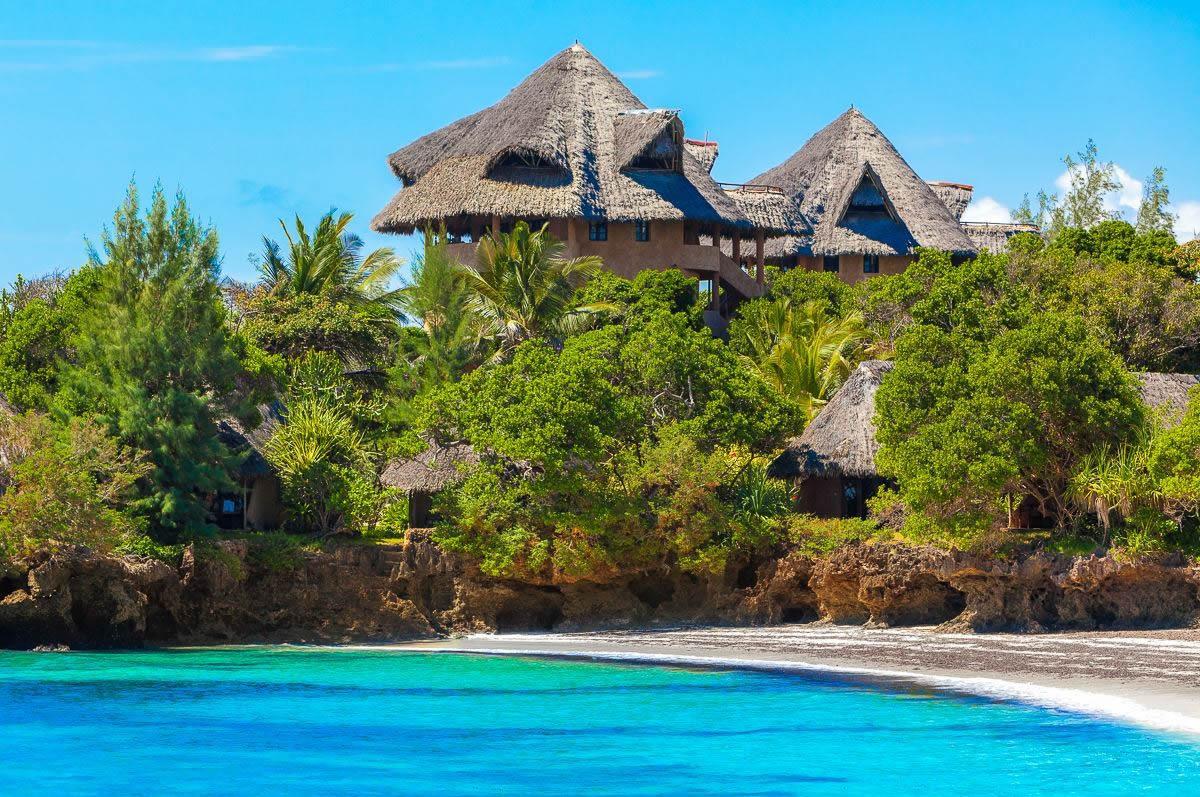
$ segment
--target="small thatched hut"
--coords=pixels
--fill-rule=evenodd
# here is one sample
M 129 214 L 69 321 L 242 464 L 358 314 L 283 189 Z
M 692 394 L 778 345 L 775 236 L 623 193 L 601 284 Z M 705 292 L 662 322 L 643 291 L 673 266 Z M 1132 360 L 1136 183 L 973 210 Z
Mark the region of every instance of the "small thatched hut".
M 434 445 L 412 459 L 398 460 L 389 463 L 381 475 L 380 482 L 385 487 L 403 490 L 407 493 L 409 504 L 409 528 L 431 527 L 436 519 L 432 510 L 432 499 L 434 495 L 464 479 L 468 469 L 479 463 L 479 456 L 468 443 L 458 443 L 445 446 Z
M 566 244 L 566 257 L 600 256 L 606 269 L 629 279 L 644 269 L 678 269 L 698 278 L 713 302 L 709 310 L 727 319 L 738 301 L 763 294 L 761 268 L 751 277 L 716 246 L 701 246 L 700 235 L 746 239 L 761 253 L 764 239 L 793 231 L 793 226 L 778 214 L 760 213 L 753 218 L 709 176 L 718 151 L 716 142 L 687 140 L 678 109 L 649 109 L 603 64 L 578 43 L 555 55 L 495 104 L 426 135 L 392 154 L 387 162 L 404 187 L 371 222 L 377 232 L 407 234 L 427 226 L 444 225 L 454 241 L 449 250 L 461 263 L 474 263 L 476 244 L 483 234 L 503 232 L 519 220 L 549 224 L 550 232 Z
M 912 260 L 915 247 L 928 247 L 970 257 L 978 250 L 959 225 L 958 216 L 971 195 L 969 187 L 953 184 L 931 185 L 919 178 L 883 133 L 857 109 L 852 107 L 820 131 L 787 160 L 752 179 L 751 184 L 776 186 L 797 203 L 812 231 L 772 239 L 766 243 L 766 259 L 784 268 L 800 267 L 839 273 L 847 281 L 853 282 L 875 274 L 901 273 Z
M 879 448 L 873 423 L 875 393 L 885 374 L 891 370 L 892 362 L 868 361 L 859 366 L 800 437 L 793 439 L 769 467 L 769 476 L 800 481 L 800 510 L 824 517 L 865 516 L 865 501 L 874 495 L 883 483 L 876 468 L 875 458 Z M 1138 375 L 1142 401 L 1169 427 L 1179 424 L 1188 405 L 1191 389 L 1200 385 L 1200 376 L 1182 374 L 1142 373 Z
M 233 493 L 221 493 L 214 498 L 213 511 L 220 527 L 235 529 L 274 529 L 281 524 L 283 511 L 280 479 L 264 457 L 265 447 L 281 421 L 280 405 L 274 404 L 259 406 L 263 421 L 252 431 L 235 418 L 229 417 L 218 421 L 218 437 L 228 449 L 245 457 L 239 467 L 237 476 L 238 490 Z
M 856 369 L 800 437 L 793 439 L 768 468 L 772 477 L 800 480 L 799 506 L 801 511 L 824 517 L 866 517 L 866 500 L 875 495 L 883 481 L 876 470 L 875 457 L 879 447 L 873 422 L 875 393 L 884 375 L 891 370 L 893 363 L 885 361 L 866 361 Z

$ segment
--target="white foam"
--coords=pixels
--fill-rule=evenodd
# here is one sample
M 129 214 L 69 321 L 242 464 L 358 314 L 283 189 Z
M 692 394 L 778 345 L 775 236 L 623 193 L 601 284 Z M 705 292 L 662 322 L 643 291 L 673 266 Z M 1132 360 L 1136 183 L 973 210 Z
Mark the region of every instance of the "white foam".
M 397 648 L 403 650 L 425 652 L 588 659 L 681 666 L 735 668 L 790 672 L 822 672 L 834 674 L 847 674 L 915 683 L 940 691 L 973 694 L 997 700 L 1013 701 L 1123 722 L 1159 730 L 1200 735 L 1200 717 L 1151 707 L 1130 698 L 1073 688 L 1057 687 L 986 677 L 965 677 L 909 671 L 815 664 L 797 660 L 699 656 L 669 653 L 576 649 L 578 650 L 492 647 L 439 647 L 431 649 Z

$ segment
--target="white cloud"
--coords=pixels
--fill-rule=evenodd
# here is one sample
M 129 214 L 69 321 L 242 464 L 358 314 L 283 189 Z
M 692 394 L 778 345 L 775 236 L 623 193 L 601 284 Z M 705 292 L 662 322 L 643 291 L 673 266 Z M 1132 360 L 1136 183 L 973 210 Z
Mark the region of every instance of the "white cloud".
M 1103 201 L 1104 209 L 1110 212 L 1122 212 L 1126 208 L 1133 209 L 1135 215 L 1140 206 L 1143 190 L 1143 183 L 1133 177 L 1120 165 L 1114 163 L 1114 177 L 1119 186 L 1117 190 L 1105 196 Z M 1056 178 L 1055 185 L 1058 189 L 1060 198 L 1070 191 L 1072 172 L 1078 173 L 1082 171 L 1082 167 L 1077 165 L 1071 170 L 1066 170 Z
M 198 52 L 197 56 L 200 60 L 213 61 L 241 61 L 268 57 L 292 51 L 298 48 L 276 45 L 248 45 L 205 49 Z
M 658 70 L 645 69 L 641 70 L 633 70 L 617 72 L 617 76 L 623 79 L 646 79 L 655 78 L 661 76 L 662 72 Z
M 146 63 L 187 62 L 238 62 L 256 60 L 299 51 L 305 48 L 282 45 L 260 44 L 199 48 L 166 48 L 144 47 L 118 42 L 94 42 L 67 40 L 0 40 L 0 55 L 6 49 L 37 50 L 41 60 L 27 61 L 0 60 L 0 71 L 86 70 L 115 65 Z
M 1185 201 L 1173 209 L 1179 214 L 1175 226 L 1175 232 L 1178 241 L 1182 243 L 1193 239 L 1200 238 L 1200 201 Z
M 962 221 L 969 222 L 1006 223 L 1011 221 L 1011 210 L 990 196 L 976 197 L 967 207 L 962 217 Z

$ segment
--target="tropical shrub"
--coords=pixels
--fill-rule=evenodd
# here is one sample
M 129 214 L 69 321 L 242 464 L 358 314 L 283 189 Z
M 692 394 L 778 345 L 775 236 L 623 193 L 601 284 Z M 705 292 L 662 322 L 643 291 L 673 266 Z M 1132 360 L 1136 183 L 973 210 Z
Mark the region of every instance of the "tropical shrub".
M 56 426 L 47 415 L 29 414 L 12 416 L 0 415 L 0 556 L 18 556 L 66 544 L 80 544 L 99 549 L 110 548 L 137 533 L 138 525 L 127 510 L 137 480 L 145 475 L 150 467 L 143 453 L 129 449 L 106 435 L 101 425 L 85 418 L 74 418 L 65 426 Z

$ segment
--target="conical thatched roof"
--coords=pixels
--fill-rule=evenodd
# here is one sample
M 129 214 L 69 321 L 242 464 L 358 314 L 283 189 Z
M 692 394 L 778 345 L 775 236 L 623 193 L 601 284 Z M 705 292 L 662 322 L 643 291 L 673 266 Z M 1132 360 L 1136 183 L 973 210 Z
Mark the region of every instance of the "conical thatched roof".
M 1038 234 L 1040 231 L 1037 225 L 1032 224 L 1018 223 L 965 222 L 961 225 L 964 231 L 980 250 L 987 249 L 993 253 L 998 254 L 1008 252 L 1008 240 L 1018 233 L 1027 232 Z
M 459 443 L 446 446 L 431 445 L 429 449 L 410 459 L 396 460 L 389 463 L 381 475 L 380 480 L 383 486 L 414 492 L 436 493 L 461 481 L 465 476 L 465 471 L 480 462 L 479 456 L 468 443 Z
M 649 109 L 589 51 L 577 44 L 553 57 L 494 105 L 425 136 L 391 155 L 388 163 L 405 186 L 370 225 L 377 231 L 404 233 L 445 219 L 452 228 L 467 217 L 536 218 L 575 218 L 620 221 L 647 220 L 687 220 L 715 224 L 728 231 L 750 228 L 750 223 L 707 173 L 711 163 L 702 164 L 686 144 L 678 111 Z
M 874 416 L 876 391 L 884 375 L 894 366 L 889 361 L 866 361 L 858 367 L 800 436 L 790 441 L 785 449 L 769 466 L 769 475 L 778 478 L 788 478 L 818 476 L 842 476 L 854 478 L 866 478 L 877 476 L 875 459 L 879 446 L 875 438 Z
M 767 243 L 768 256 L 864 254 L 883 255 L 908 255 L 918 245 L 971 256 L 978 250 L 960 227 L 955 217 L 930 186 L 918 177 L 880 130 L 858 110 L 852 107 L 815 135 L 788 160 L 754 178 L 750 183 L 776 186 L 800 200 L 802 212 L 814 230 L 811 235 L 788 236 Z
M 1180 423 L 1189 403 L 1189 392 L 1200 383 L 1200 377 L 1188 374 L 1156 373 L 1151 372 L 1138 374 L 1141 398 L 1146 405 L 1159 416 L 1160 420 L 1170 428 Z

